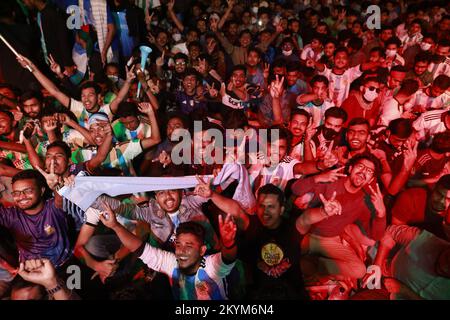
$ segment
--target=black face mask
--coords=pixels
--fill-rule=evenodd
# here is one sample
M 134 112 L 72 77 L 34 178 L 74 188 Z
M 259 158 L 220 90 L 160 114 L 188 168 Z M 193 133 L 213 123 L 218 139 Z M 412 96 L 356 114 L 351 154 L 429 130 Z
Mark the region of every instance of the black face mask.
M 334 130 L 329 128 L 323 127 L 322 132 L 323 135 L 326 140 L 330 140 L 334 139 L 335 136 L 339 133 Z

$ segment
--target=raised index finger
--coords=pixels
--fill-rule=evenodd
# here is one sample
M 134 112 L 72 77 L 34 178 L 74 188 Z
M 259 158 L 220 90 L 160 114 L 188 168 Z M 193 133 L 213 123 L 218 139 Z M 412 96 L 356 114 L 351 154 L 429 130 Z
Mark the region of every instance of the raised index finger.
M 326 200 L 326 198 L 322 195 L 324 194 L 320 193 L 319 196 L 320 199 L 325 206 L 328 202 L 328 200 Z

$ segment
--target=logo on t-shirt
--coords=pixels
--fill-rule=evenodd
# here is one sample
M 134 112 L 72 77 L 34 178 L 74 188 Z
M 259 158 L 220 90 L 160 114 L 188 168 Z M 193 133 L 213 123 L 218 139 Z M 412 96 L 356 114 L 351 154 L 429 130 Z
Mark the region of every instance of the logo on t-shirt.
M 45 231 L 47 235 L 51 235 L 51 234 L 55 233 L 55 229 L 51 226 L 47 224 L 46 224 L 44 228 L 44 232 Z
M 273 266 L 279 264 L 282 260 L 284 256 L 284 252 L 283 251 L 277 244 L 273 243 L 269 243 L 265 245 L 264 245 L 261 250 L 261 257 L 264 262 L 269 266 Z

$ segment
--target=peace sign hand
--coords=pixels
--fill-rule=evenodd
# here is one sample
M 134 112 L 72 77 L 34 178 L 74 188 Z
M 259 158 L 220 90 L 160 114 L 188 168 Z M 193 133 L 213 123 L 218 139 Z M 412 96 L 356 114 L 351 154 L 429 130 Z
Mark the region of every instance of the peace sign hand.
M 270 64 L 268 63 L 264 63 L 263 75 L 264 79 L 268 79 L 270 72 Z
M 204 181 L 203 178 L 196 175 L 197 181 L 200 183 L 195 187 L 194 194 L 195 194 L 200 196 L 204 198 L 211 198 L 211 197 L 213 193 L 211 189 L 211 183 L 213 179 L 212 178 L 207 182 Z
M 270 93 L 273 99 L 279 99 L 281 96 L 283 92 L 283 88 L 284 78 L 283 76 L 280 81 L 279 76 L 280 75 L 276 75 L 276 79 L 270 84 Z
M 324 206 L 323 205 L 323 210 L 328 217 L 342 214 L 342 207 L 340 203 L 336 200 L 335 201 L 336 195 L 336 191 L 334 191 L 331 198 L 328 200 L 324 197 L 322 193 L 318 195 Z
M 161 56 L 156 59 L 156 62 L 155 62 L 158 67 L 162 67 L 163 66 L 165 62 L 164 58 L 165 54 L 165 51 L 163 51 Z
M 407 149 L 403 152 L 404 160 L 403 165 L 404 163 L 405 168 L 408 172 L 411 171 L 415 163 L 417 157 L 417 153 L 418 145 L 417 140 L 415 143 L 410 140 L 408 140 L 405 144 L 405 145 Z
M 227 214 L 227 215 L 224 222 L 223 219 L 222 215 L 219 215 L 218 219 L 219 225 L 219 229 L 222 243 L 226 248 L 230 248 L 234 245 L 237 228 L 237 227 L 232 218 L 231 214 Z
M 335 169 L 325 172 L 321 174 L 317 175 L 314 181 L 317 183 L 326 183 L 333 182 L 337 181 L 340 177 L 347 177 L 347 175 L 339 172 L 340 171 L 346 167 L 341 167 L 336 169 Z
M 57 76 L 61 76 L 62 74 L 62 70 L 60 65 L 56 62 L 51 54 L 48 57 L 48 59 L 50 63 L 50 67 L 51 71 L 57 75 Z
M 59 185 L 63 182 L 62 177 L 56 174 L 54 170 L 55 165 L 55 161 L 53 158 L 50 163 L 50 172 L 48 173 L 43 170 L 39 167 L 37 167 L 37 169 L 45 178 L 48 185 L 51 190 L 55 191 Z
M 135 69 L 135 65 L 133 65 L 129 70 L 126 66 L 126 80 L 129 84 L 130 83 L 136 78 L 136 75 L 134 71 Z
M 207 85 L 207 89 L 209 93 L 209 94 L 212 98 L 216 98 L 217 97 L 219 92 L 218 91 L 218 90 L 214 88 L 215 84 L 213 82 L 211 87 L 207 82 L 206 87 Z
M 371 192 L 371 201 L 373 204 L 375 208 L 377 215 L 377 217 L 382 218 L 386 215 L 386 209 L 384 203 L 384 198 L 382 194 L 378 182 L 376 185 L 376 190 L 374 190 L 369 184 L 369 188 Z

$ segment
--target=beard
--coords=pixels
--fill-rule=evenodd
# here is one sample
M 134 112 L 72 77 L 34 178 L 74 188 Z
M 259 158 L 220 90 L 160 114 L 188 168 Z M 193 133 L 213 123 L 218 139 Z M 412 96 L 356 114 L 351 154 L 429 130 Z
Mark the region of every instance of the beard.
M 331 140 L 335 138 L 338 134 L 339 133 L 334 130 L 329 128 L 323 127 L 322 132 L 323 135 L 326 140 Z

